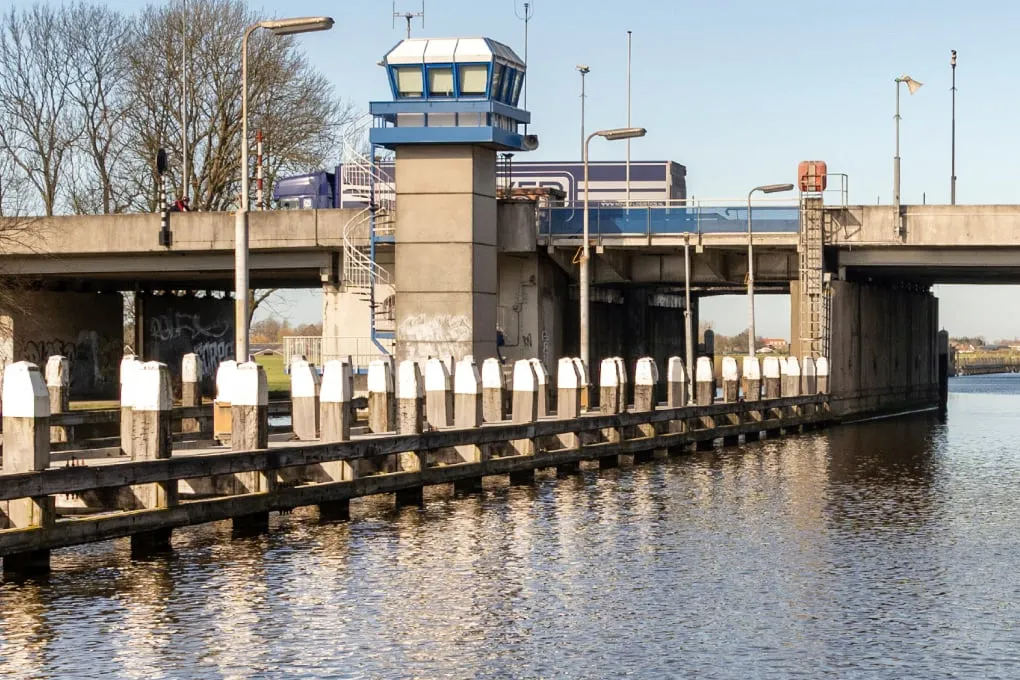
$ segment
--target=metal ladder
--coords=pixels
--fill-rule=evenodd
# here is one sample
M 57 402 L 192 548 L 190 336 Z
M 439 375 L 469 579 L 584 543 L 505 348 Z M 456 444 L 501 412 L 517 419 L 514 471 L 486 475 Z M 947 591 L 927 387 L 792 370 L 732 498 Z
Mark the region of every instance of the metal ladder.
M 802 355 L 811 357 L 828 356 L 828 320 L 829 304 L 824 273 L 824 210 L 821 195 L 810 194 L 802 202 L 799 256 L 800 302 L 800 343 Z

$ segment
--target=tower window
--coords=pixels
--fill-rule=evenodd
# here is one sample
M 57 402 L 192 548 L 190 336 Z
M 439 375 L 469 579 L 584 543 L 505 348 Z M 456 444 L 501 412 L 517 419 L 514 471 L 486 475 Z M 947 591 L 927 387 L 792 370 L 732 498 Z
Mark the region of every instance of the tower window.
M 427 71 L 428 75 L 429 92 L 429 96 L 434 97 L 450 97 L 454 96 L 454 80 L 452 67 L 447 66 L 435 67 L 430 66 Z
M 394 68 L 398 97 L 423 97 L 424 87 L 422 69 L 420 66 L 407 66 Z
M 463 96 L 485 96 L 489 69 L 487 64 L 469 64 L 467 65 L 459 65 L 458 70 L 460 85 L 460 94 Z

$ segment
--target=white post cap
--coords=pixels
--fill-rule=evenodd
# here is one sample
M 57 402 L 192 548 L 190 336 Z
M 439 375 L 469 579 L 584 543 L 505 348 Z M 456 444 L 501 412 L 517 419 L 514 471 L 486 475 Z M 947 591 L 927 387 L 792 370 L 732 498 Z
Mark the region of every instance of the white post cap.
M 587 387 L 590 383 L 588 372 L 582 360 L 578 357 L 574 357 L 572 360 L 574 364 L 583 387 Z
M 514 365 L 512 391 L 535 392 L 538 387 L 538 382 L 534 367 L 531 360 L 526 359 L 516 360 Z
M 809 356 L 803 357 L 802 370 L 804 376 L 813 377 L 817 375 L 815 359 Z
M 536 357 L 529 360 L 532 365 L 536 378 L 538 386 L 541 387 L 547 385 L 549 381 L 548 377 L 548 373 L 542 361 Z
M 781 374 L 786 374 L 786 370 L 787 358 L 785 357 L 778 357 L 778 360 Z
M 290 366 L 290 386 L 292 398 L 313 398 L 318 395 L 319 389 L 319 377 L 313 365 L 302 359 L 297 359 L 292 362 Z
M 483 361 L 482 372 L 482 383 L 484 389 L 504 389 L 504 384 L 502 366 L 498 359 L 494 358 L 490 358 Z
M 639 359 L 636 365 L 635 376 L 635 384 L 645 386 L 654 386 L 658 380 L 657 370 L 654 358 L 648 357 L 644 357 Z
M 70 372 L 70 361 L 65 357 L 57 355 L 53 355 L 48 357 L 45 369 L 45 382 L 48 387 L 61 387 L 66 388 L 69 386 Z
M 372 360 L 368 368 L 367 384 L 369 393 L 392 393 L 394 387 L 391 362 L 388 360 Z
M 347 361 L 339 360 L 330 360 L 324 365 L 320 394 L 320 402 L 333 403 L 348 403 L 353 400 L 353 394 L 351 389 L 352 367 Z
M 687 374 L 682 359 L 676 356 L 668 358 L 667 365 L 667 381 L 671 383 L 682 382 L 687 382 Z
M 743 375 L 749 380 L 760 380 L 761 376 L 761 366 L 757 357 L 745 356 L 743 359 Z
M 600 387 L 616 387 L 620 385 L 620 373 L 618 365 L 614 358 L 606 358 L 601 361 L 600 368 L 600 379 L 599 383 Z
M 782 366 L 781 365 L 780 358 L 775 356 L 768 356 L 764 358 L 763 374 L 766 379 L 780 378 Z
M 695 378 L 696 376 L 696 382 L 711 382 L 713 379 L 713 369 L 712 358 L 703 356 L 697 358 Z
M 432 358 L 427 360 L 425 367 L 425 390 L 428 392 L 446 392 L 450 387 L 450 373 L 444 360 L 437 358 Z
M 740 376 L 736 359 L 733 357 L 724 357 L 722 361 L 722 377 L 724 381 L 735 381 L 739 380 Z
M 183 356 L 182 361 L 182 383 L 195 383 L 199 382 L 202 376 L 202 365 L 196 353 L 188 353 Z
M 248 361 L 236 366 L 233 378 L 233 386 L 230 392 L 230 402 L 232 406 L 268 406 L 268 383 L 264 369 L 256 361 Z
M 419 399 L 424 397 L 424 383 L 420 368 L 416 362 L 412 360 L 404 360 L 399 363 L 398 367 L 397 386 L 396 395 L 398 399 Z
M 133 397 L 132 392 L 135 373 L 142 364 L 134 355 L 125 355 L 120 364 L 120 379 L 121 395 L 120 399 L 122 407 L 128 407 L 132 405 L 133 401 Z
M 236 360 L 227 360 L 220 363 L 217 369 L 216 378 L 216 401 L 227 403 L 231 403 L 232 392 L 234 385 L 234 375 L 236 374 L 237 364 Z
M 577 365 L 572 358 L 566 357 L 559 360 L 557 366 L 557 385 L 558 389 L 579 389 L 583 386 L 580 375 L 578 374 Z
M 793 376 L 800 376 L 801 374 L 800 365 L 796 357 L 790 357 L 786 359 L 784 367 L 784 375 Z
M 816 372 L 817 376 L 828 376 L 830 368 L 828 358 L 823 356 L 824 357 L 819 357 L 816 361 Z
M 619 371 L 619 384 L 624 385 L 628 383 L 628 375 L 625 362 L 622 357 L 614 357 L 614 361 L 616 362 L 618 373 Z
M 475 395 L 481 393 L 482 381 L 479 370 L 472 356 L 468 356 L 457 363 L 455 372 L 454 385 L 456 394 L 466 394 Z
M 42 373 L 35 364 L 25 361 L 20 361 L 8 365 L 4 371 L 2 388 L 3 418 L 41 418 L 50 416 L 49 394 Z
M 168 365 L 153 361 L 141 364 L 134 374 L 133 381 L 133 399 L 132 408 L 136 411 L 148 411 L 165 412 L 173 409 L 173 397 Z

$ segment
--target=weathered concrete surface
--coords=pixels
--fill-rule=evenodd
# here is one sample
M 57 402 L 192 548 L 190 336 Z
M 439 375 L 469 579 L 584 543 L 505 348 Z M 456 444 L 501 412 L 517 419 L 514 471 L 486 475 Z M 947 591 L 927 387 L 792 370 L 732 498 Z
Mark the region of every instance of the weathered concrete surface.
M 828 359 L 829 383 L 834 413 L 843 416 L 853 413 L 866 413 L 936 406 L 938 397 L 937 348 L 938 318 L 938 301 L 930 292 L 841 281 L 833 281 L 832 286 L 831 324 L 831 345 Z
M 67 358 L 70 364 L 69 391 L 71 399 L 116 399 L 118 387 L 117 366 L 123 350 L 123 297 L 119 294 L 103 294 L 60 292 L 23 291 L 17 293 L 17 305 L 0 310 L 0 364 L 5 365 L 17 361 L 28 361 L 43 367 L 50 356 L 59 355 Z
M 495 151 L 471 145 L 403 145 L 396 150 L 395 170 L 398 208 L 394 265 L 400 272 L 400 282 L 396 297 L 396 333 L 398 358 L 425 361 L 429 356 L 453 356 L 458 360 L 467 356 L 487 357 L 496 355 L 497 277 L 497 241 L 495 183 Z
M 181 385 L 183 356 L 192 352 L 198 357 L 202 376 L 201 385 L 204 393 L 213 393 L 215 368 L 223 361 L 234 358 L 234 304 L 231 298 L 203 297 L 147 294 L 142 296 L 144 355 L 146 361 L 158 361 L 168 365 L 174 386 Z

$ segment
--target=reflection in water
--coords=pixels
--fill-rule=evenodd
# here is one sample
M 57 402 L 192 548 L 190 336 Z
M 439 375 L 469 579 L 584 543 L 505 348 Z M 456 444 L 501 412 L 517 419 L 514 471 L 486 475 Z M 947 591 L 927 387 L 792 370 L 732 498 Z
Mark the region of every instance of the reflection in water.
M 532 487 L 491 486 L 480 496 L 427 495 L 426 508 L 392 511 L 386 503 L 369 499 L 355 504 L 353 522 L 319 525 L 312 511 L 277 518 L 270 535 L 232 542 L 226 523 L 177 532 L 174 556 L 152 562 L 130 562 L 125 541 L 65 551 L 55 557 L 55 573 L 40 582 L 0 584 L 0 677 L 307 677 L 703 677 L 935 677 L 952 671 L 967 677 L 1009 676 L 1020 661 L 1018 542 L 1015 534 L 1020 456 L 1013 444 L 1020 432 L 1020 377 L 1004 380 L 954 379 L 947 424 L 926 417 L 872 422 L 617 470 L 587 470 L 567 479 L 541 476 Z

